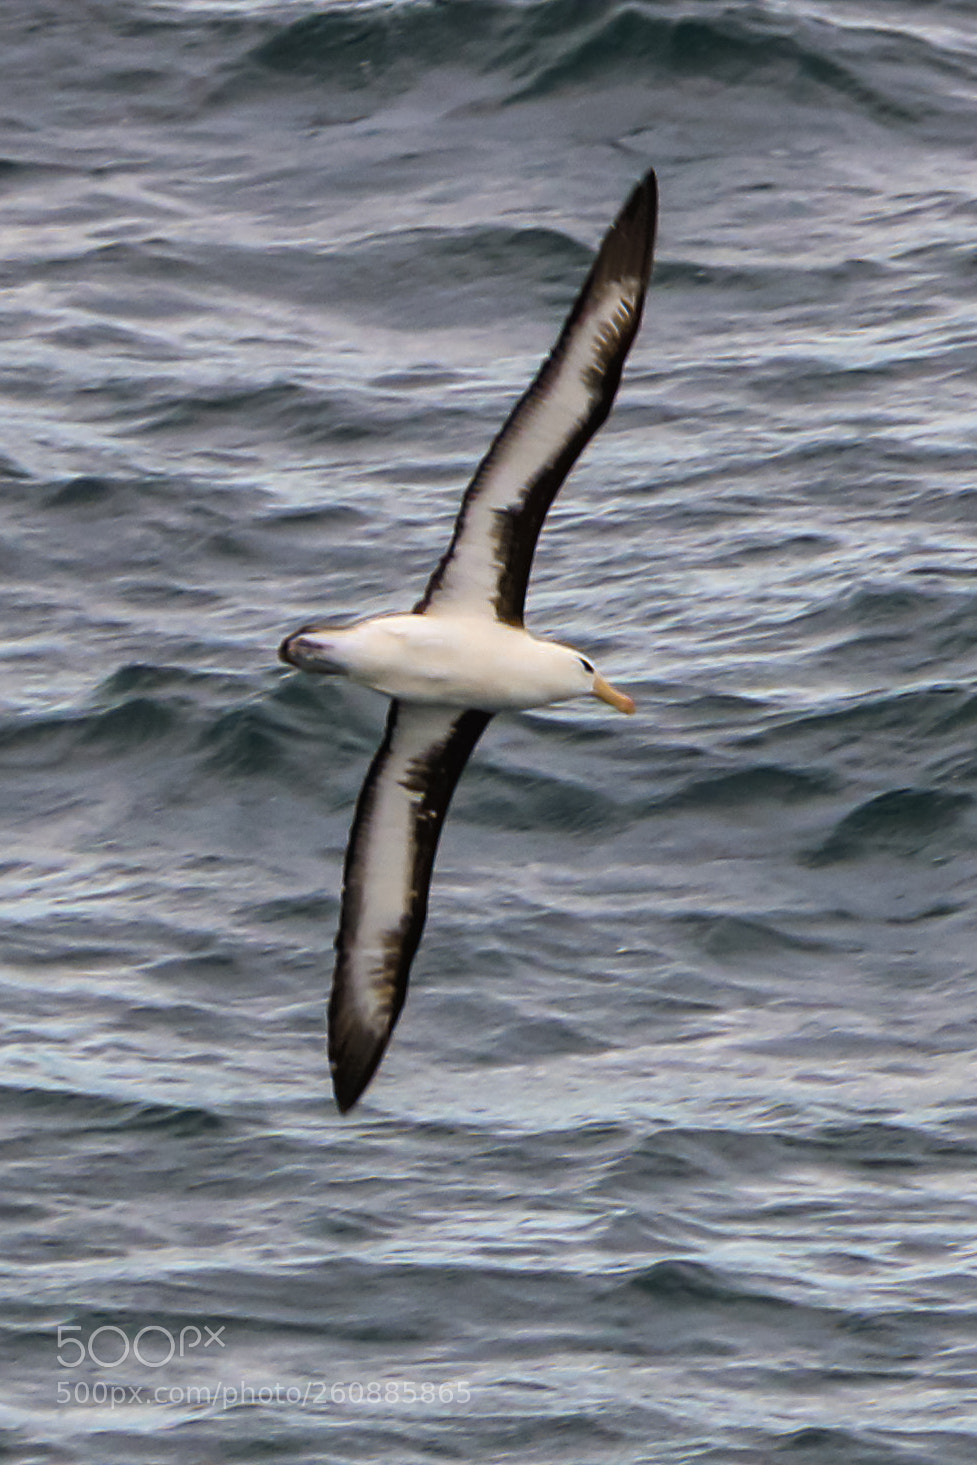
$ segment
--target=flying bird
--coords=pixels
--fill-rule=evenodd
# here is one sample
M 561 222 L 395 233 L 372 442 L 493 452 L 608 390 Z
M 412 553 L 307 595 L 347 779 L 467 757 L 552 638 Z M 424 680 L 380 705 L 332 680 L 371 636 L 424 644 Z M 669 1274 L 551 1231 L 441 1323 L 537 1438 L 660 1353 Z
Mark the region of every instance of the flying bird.
M 635 188 L 608 232 L 550 356 L 515 406 L 474 474 L 463 499 L 448 547 L 412 612 L 379 616 L 343 627 L 317 623 L 304 626 L 282 641 L 280 659 L 306 672 L 343 675 L 392 698 L 383 737 L 358 798 L 345 857 L 342 899 L 328 1021 L 329 1058 L 336 1101 L 342 1113 L 354 1106 L 378 1067 L 406 998 L 409 972 L 425 923 L 432 870 L 443 821 L 457 781 L 482 732 L 496 712 L 531 708 L 590 693 L 624 713 L 634 713 L 632 698 L 612 686 L 578 650 L 530 635 L 522 620 L 533 553 L 546 514 L 572 465 L 610 412 L 626 356 L 639 326 L 651 266 L 657 217 L 657 183 L 651 171 Z

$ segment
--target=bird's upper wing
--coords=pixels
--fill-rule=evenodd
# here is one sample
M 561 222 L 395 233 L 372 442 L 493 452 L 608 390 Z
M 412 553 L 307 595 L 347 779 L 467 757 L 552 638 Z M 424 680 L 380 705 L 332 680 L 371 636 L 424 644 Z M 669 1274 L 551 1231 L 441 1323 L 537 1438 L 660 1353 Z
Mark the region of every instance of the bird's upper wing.
M 609 231 L 556 344 L 528 390 L 517 403 L 476 472 L 464 496 L 450 543 L 415 610 L 487 613 L 520 626 L 533 553 L 546 512 L 578 455 L 609 413 L 625 359 L 638 327 L 651 266 L 657 215 L 657 183 L 651 171 L 634 190 Z
M 455 785 L 475 744 L 490 719 L 489 713 L 392 701 L 385 733 L 359 796 L 346 854 L 336 963 L 329 1008 L 329 1056 L 337 1102 L 343 1113 L 355 1103 L 377 1068 L 405 999 L 410 966 L 421 936 L 427 910 L 429 884 L 440 831 Z

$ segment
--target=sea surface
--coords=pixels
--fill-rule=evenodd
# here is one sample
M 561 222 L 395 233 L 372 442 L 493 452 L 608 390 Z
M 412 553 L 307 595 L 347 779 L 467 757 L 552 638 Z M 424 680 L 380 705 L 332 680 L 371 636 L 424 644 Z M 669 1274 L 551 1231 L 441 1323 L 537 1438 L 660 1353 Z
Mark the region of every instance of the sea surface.
M 0 11 L 0 725 L 2 1044 L 0 1080 L 0 1457 L 40 1465 L 518 1461 L 541 1465 L 973 1465 L 977 1439 L 977 6 L 965 0 L 348 0 L 6 0 Z M 346 830 L 386 712 L 380 696 L 280 667 L 277 642 L 304 620 L 409 608 L 445 544 L 467 477 L 555 337 L 603 232 L 635 180 L 654 164 L 662 193 L 658 265 L 615 412 L 568 481 L 544 531 L 529 599 L 530 626 L 574 643 L 640 703 L 630 720 L 592 700 L 493 722 L 462 780 L 446 828 L 410 996 L 385 1063 L 359 1107 L 342 1119 L 332 1103 L 322 1039 Z

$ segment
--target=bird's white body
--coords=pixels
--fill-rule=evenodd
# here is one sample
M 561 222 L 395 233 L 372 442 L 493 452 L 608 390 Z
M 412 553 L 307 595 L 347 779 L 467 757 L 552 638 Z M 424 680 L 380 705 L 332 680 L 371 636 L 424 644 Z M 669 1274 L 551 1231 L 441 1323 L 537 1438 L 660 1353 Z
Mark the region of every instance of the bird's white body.
M 351 680 L 393 697 L 416 703 L 496 712 L 533 708 L 594 691 L 595 668 L 573 648 L 534 637 L 526 631 L 477 614 L 404 614 L 381 616 L 343 628 L 310 627 L 290 640 L 292 661 L 309 670 L 341 672 Z

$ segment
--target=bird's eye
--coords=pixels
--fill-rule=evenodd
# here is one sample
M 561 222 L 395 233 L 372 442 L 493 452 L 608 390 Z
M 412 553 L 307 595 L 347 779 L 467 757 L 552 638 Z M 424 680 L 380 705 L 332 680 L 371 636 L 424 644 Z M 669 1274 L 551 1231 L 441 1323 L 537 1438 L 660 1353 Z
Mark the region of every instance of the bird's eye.
M 579 660 L 584 669 L 590 674 L 594 674 L 595 670 L 594 666 L 584 657 L 580 657 Z

